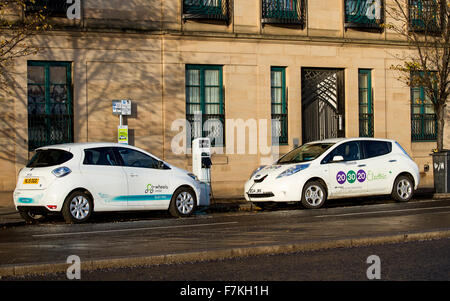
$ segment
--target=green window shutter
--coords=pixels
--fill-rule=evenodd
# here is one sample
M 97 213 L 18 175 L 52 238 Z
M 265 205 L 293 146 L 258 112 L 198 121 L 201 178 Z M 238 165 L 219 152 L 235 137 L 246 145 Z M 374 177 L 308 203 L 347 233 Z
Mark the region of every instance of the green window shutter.
M 279 144 L 284 145 L 288 144 L 288 118 L 287 105 L 286 80 L 285 67 L 271 67 L 271 120 L 279 120 L 279 127 L 272 127 L 272 137 L 279 136 Z
M 68 143 L 73 142 L 73 111 L 72 88 L 72 74 L 70 62 L 60 62 L 28 61 L 28 68 L 27 98 L 28 114 L 28 147 L 30 151 L 42 146 L 63 143 Z
M 194 139 L 200 137 L 212 137 L 212 146 L 224 146 L 225 136 L 225 119 L 223 89 L 223 81 L 222 66 L 212 65 L 186 65 L 186 118 L 191 126 L 190 139 L 190 143 Z
M 373 102 L 372 91 L 371 74 L 371 70 L 365 69 L 360 69 L 358 73 L 359 106 L 359 137 L 374 137 L 374 125 Z

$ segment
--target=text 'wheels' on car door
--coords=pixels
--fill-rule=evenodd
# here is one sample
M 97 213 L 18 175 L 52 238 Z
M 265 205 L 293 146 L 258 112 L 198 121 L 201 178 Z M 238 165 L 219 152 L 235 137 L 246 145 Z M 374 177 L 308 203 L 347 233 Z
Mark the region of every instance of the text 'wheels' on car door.
M 367 181 L 366 162 L 362 158 L 362 152 L 360 143 L 357 141 L 353 141 L 344 143 L 338 146 L 325 157 L 323 163 L 327 165 L 329 176 L 329 191 L 330 197 L 337 196 L 348 196 L 358 194 L 365 194 L 367 191 Z
M 96 148 L 89 148 L 84 150 L 84 158 L 82 164 L 82 174 L 89 186 L 88 188 L 96 201 L 96 207 L 107 209 L 109 208 L 122 207 L 126 207 L 127 203 L 121 199 L 126 196 L 128 188 L 124 170 L 120 165 L 119 161 L 114 152 L 113 148 L 109 147 L 100 147 Z
M 127 201 L 128 207 L 147 207 L 164 209 L 168 208 L 173 193 L 170 181 L 170 170 L 164 168 L 160 163 L 160 161 L 148 155 L 136 150 L 127 148 L 118 148 L 118 153 L 123 162 L 124 168 L 128 183 L 128 194 Z

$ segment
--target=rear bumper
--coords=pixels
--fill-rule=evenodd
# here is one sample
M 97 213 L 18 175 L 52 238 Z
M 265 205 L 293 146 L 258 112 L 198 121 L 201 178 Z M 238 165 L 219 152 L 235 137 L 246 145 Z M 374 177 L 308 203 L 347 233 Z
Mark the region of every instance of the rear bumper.
M 60 211 L 62 207 L 62 201 L 60 196 L 54 193 L 49 189 L 43 190 L 28 190 L 16 189 L 14 192 L 13 197 L 16 210 L 22 209 L 22 211 L 29 207 L 37 208 L 42 207 L 49 211 Z
M 44 206 L 17 206 L 16 209 L 20 212 L 31 212 L 35 214 L 46 214 L 51 213 L 53 212 L 46 207 Z

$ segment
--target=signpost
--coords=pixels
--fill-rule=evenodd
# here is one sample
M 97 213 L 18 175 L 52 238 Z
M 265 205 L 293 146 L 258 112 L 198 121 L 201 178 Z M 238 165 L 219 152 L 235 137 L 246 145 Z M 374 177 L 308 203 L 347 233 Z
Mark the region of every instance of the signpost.
M 113 100 L 112 102 L 113 114 L 115 115 L 119 115 L 118 137 L 118 143 L 128 144 L 128 127 L 127 125 L 123 125 L 123 118 L 124 114 L 126 116 L 131 115 L 131 100 Z

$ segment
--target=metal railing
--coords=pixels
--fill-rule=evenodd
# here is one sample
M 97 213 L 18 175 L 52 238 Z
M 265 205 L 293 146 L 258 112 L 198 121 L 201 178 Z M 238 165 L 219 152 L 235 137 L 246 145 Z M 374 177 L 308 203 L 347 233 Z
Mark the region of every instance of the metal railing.
M 360 28 L 382 29 L 382 25 L 384 22 L 384 0 L 345 0 L 345 27 Z
M 411 119 L 411 137 L 412 141 L 435 141 L 437 138 L 437 121 L 436 114 L 412 114 Z
M 34 3 L 30 1 L 26 1 L 25 6 L 25 14 L 30 14 L 42 12 L 43 14 L 48 16 L 63 17 L 67 16 L 67 10 L 70 5 L 64 0 L 35 0 Z
M 60 114 L 50 115 L 42 114 L 36 115 L 28 114 L 28 140 L 29 150 L 33 150 L 39 147 L 56 144 L 73 142 L 73 116 L 68 114 Z
M 229 17 L 229 0 L 183 0 L 183 19 L 202 19 L 206 20 L 227 21 L 228 23 Z
M 291 24 L 304 25 L 304 0 L 262 0 L 262 23 L 269 24 Z

